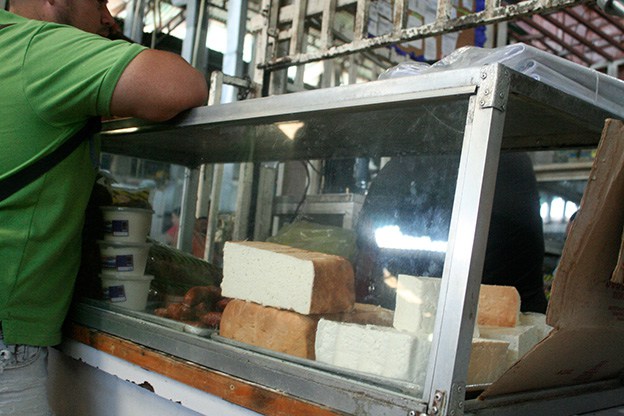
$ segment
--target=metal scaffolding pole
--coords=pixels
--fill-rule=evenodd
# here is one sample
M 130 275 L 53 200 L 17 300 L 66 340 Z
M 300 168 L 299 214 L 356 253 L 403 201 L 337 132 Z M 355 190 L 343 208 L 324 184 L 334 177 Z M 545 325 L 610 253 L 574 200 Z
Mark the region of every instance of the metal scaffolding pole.
M 141 43 L 143 35 L 145 12 L 146 7 L 145 0 L 132 0 L 129 4 L 128 11 L 128 15 L 126 18 L 124 28 L 124 35 L 136 42 Z

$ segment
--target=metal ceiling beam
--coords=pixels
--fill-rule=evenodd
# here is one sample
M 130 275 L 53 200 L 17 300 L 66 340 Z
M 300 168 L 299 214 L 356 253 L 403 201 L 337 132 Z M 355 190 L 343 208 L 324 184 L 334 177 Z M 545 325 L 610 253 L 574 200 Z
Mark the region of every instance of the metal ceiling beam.
M 531 27 L 537 31 L 541 33 L 547 38 L 552 41 L 558 44 L 565 49 L 582 61 L 589 65 L 591 64 L 591 61 L 583 54 L 578 51 L 571 45 L 567 43 L 562 40 L 556 35 L 544 28 L 530 17 L 522 17 L 519 21 Z
M 591 21 L 585 18 L 573 8 L 563 9 L 563 12 L 575 19 L 579 22 L 598 35 L 608 43 L 623 52 L 624 52 L 624 45 L 620 42 L 614 40 L 612 35 L 607 34 L 604 31 Z
M 601 9 L 599 8 L 594 8 L 595 11 L 611 24 L 613 25 L 620 30 L 621 33 L 624 33 L 624 24 L 622 23 L 623 19 L 622 18 L 618 18 L 608 14 Z
M 604 58 L 609 61 L 615 60 L 615 57 L 605 51 L 598 48 L 590 42 L 584 37 L 580 35 L 575 31 L 555 18 L 551 15 L 541 15 L 536 18 L 541 18 L 550 23 L 575 40 L 581 44 L 588 48 L 593 52 L 600 55 Z M 558 15 L 562 15 L 561 13 L 557 13 Z M 575 47 L 572 44 L 571 47 Z

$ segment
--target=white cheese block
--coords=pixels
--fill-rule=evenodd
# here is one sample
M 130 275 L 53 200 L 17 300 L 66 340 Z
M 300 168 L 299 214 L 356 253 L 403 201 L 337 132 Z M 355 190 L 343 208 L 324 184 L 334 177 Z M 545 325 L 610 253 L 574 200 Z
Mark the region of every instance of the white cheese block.
M 508 369 L 507 360 L 507 356 L 509 343 L 505 341 L 475 338 L 472 342 L 472 346 L 467 379 L 467 385 L 489 384 L 495 381 Z
M 349 261 L 341 257 L 299 249 L 273 243 L 259 242 L 226 242 L 224 249 L 224 259 L 223 278 L 221 286 L 223 296 L 245 300 L 272 307 L 295 311 L 302 314 L 313 314 L 343 312 L 352 309 L 355 301 L 353 269 Z
M 540 333 L 540 340 L 546 338 L 553 328 L 546 323 L 546 315 L 541 313 L 533 312 L 524 312 L 520 314 L 520 325 L 524 325 L 533 326 L 537 327 L 537 328 Z
M 390 326 L 392 322 L 392 311 L 376 306 L 356 303 L 352 311 L 339 313 L 319 315 L 305 315 L 292 311 L 282 310 L 237 299 L 233 299 L 227 305 L 223 313 L 220 323 L 220 335 L 227 338 L 259 347 L 303 358 L 314 359 L 315 339 L 318 320 L 323 317 L 331 320 Z
M 504 327 L 480 326 L 480 333 L 482 338 L 504 341 L 509 343 L 509 347 L 507 357 L 507 366 L 510 367 L 536 345 L 541 339 L 540 332 L 536 326 L 517 326 L 512 328 Z
M 390 328 L 373 325 L 364 325 L 331 321 L 322 318 L 318 323 L 315 346 L 316 360 L 322 362 L 340 367 L 384 377 L 411 382 L 420 387 L 424 385 L 431 344 L 427 338 Z
M 441 278 L 423 277 L 400 274 L 398 278 L 395 313 L 394 317 L 393 326 L 397 329 L 406 331 L 420 335 L 427 335 L 431 340 L 434 329 L 437 307 L 441 284 Z M 473 337 L 479 337 L 479 330 L 476 321 L 473 330 Z
M 433 334 L 441 282 L 440 278 L 410 276 L 400 274 L 398 278 L 396 297 L 396 305 L 393 325 L 395 329 L 404 330 L 416 334 L 429 335 Z

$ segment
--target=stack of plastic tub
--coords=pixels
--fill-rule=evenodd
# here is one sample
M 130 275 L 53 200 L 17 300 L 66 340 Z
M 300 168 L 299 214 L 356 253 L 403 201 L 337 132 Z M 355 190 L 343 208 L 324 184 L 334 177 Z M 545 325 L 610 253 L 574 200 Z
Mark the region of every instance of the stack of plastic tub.
M 104 298 L 119 306 L 134 310 L 145 310 L 151 281 L 155 277 L 144 274 L 151 244 L 146 241 L 151 226 L 152 210 L 143 208 L 112 206 L 101 207 L 104 220 L 104 239 L 98 242 L 100 251 L 101 263 L 101 277 Z

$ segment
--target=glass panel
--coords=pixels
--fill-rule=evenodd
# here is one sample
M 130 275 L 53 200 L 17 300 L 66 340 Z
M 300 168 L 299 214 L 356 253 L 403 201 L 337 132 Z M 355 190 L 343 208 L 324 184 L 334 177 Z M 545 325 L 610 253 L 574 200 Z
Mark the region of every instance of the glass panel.
M 487 384 L 494 381 L 545 337 L 552 329 L 546 325 L 545 314 L 552 283 L 563 248 L 569 224 L 580 204 L 591 166 L 591 150 L 572 151 L 505 151 L 501 153 L 489 229 L 482 283 L 489 285 L 508 286 L 504 288 L 481 287 L 481 296 L 497 297 L 506 302 L 488 302 L 491 313 L 479 313 L 469 370 L 468 397 L 476 397 Z M 517 291 L 516 296 L 510 296 L 508 289 Z
M 359 299 L 368 303 L 375 303 L 394 310 L 396 297 L 397 275 L 402 274 L 441 277 L 443 268 L 459 162 L 459 154 L 430 154 L 415 156 L 402 156 L 393 158 L 381 169 L 370 185 L 357 225 L 359 256 L 357 266 L 357 286 Z
M 304 317 L 302 332 L 280 334 L 279 321 L 298 313 L 282 311 L 275 319 L 274 337 L 307 337 L 309 350 L 304 354 L 271 345 L 285 345 L 277 339 L 271 344 L 258 340 L 220 337 L 213 326 L 203 335 L 264 354 L 280 356 L 334 373 L 338 373 L 421 397 L 432 334 L 410 335 L 392 328 L 399 274 L 441 277 L 445 254 L 468 103 L 433 100 L 428 108 L 386 106 L 321 114 L 306 114 L 295 120 L 283 120 L 254 125 L 215 125 L 206 127 L 206 135 L 219 138 L 213 142 L 204 142 L 195 150 L 209 159 L 214 146 L 229 155 L 229 161 L 257 161 L 256 172 L 273 172 L 274 182 L 263 184 L 263 175 L 254 174 L 252 211 L 247 220 L 253 224 L 259 212 L 272 212 L 267 234 L 268 240 L 314 251 L 342 255 L 354 269 L 355 303 L 374 305 L 374 309 L 366 309 L 366 320 L 344 312 L 339 319 L 344 328 L 331 329 L 357 341 L 360 333 L 370 338 L 371 343 L 337 345 L 329 358 L 315 360 L 315 325 L 328 314 L 298 314 Z M 208 268 L 172 248 L 172 220 L 180 205 L 184 167 L 108 155 L 104 155 L 104 166 L 127 189 L 147 189 L 153 214 L 151 236 L 154 243 L 146 269 L 155 276 L 145 311 L 151 321 L 164 317 L 163 324 L 168 320 L 207 322 L 206 313 L 221 311 L 215 303 L 189 314 L 166 312 L 173 304 L 181 304 L 190 287 L 198 285 L 218 285 L 223 266 L 223 243 L 231 239 L 236 220 L 237 206 L 220 204 L 213 255 Z M 220 200 L 231 200 L 239 185 L 237 175 L 230 175 L 224 184 Z M 273 190 L 269 198 L 255 189 Z M 437 302 L 437 294 L 427 301 L 434 307 Z M 323 236 L 320 240 L 314 236 L 315 231 Z M 188 142 L 181 141 L 180 147 L 189 146 Z M 164 252 L 168 262 L 161 262 Z M 245 257 L 236 261 L 245 264 Z
M 544 280 L 547 298 L 549 297 L 551 285 L 565 244 L 569 228 L 574 219 L 576 212 L 580 207 L 581 200 L 588 180 L 595 153 L 595 148 L 532 152 L 531 156 L 534 161 L 540 200 L 540 213 L 543 223 L 545 249 L 544 264 Z
M 377 105 L 374 109 L 370 106 L 363 109 L 351 108 L 344 110 L 298 114 L 296 119 L 288 114 L 269 120 L 258 119 L 251 122 L 238 122 L 206 125 L 201 131 L 210 140 L 180 140 L 172 152 L 189 152 L 201 155 L 204 163 L 257 161 L 350 158 L 361 156 L 377 157 L 432 152 L 456 152 L 460 146 L 466 118 L 467 101 L 454 98 L 430 99 L 428 106 L 412 105 L 408 102 Z M 184 128 L 177 133 L 184 138 Z

